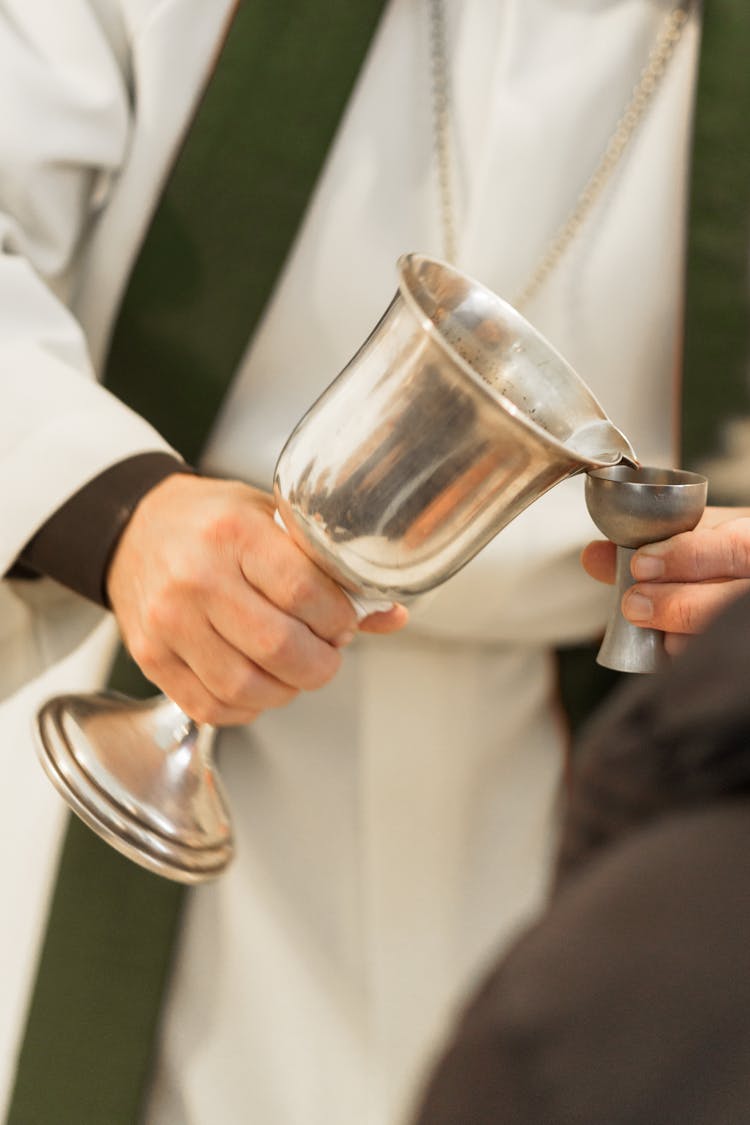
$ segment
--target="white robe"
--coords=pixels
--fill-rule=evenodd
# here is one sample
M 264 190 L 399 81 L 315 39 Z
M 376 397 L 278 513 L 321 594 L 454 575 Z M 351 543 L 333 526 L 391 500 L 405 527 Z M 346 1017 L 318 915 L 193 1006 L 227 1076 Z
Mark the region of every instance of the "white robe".
M 564 736 L 552 697 L 549 645 L 593 636 L 605 620 L 609 597 L 580 571 L 577 552 L 593 534 L 578 481 L 571 481 L 534 505 L 425 605 L 403 636 L 358 640 L 335 684 L 222 739 L 221 768 L 230 793 L 240 848 L 235 866 L 218 884 L 194 891 L 170 995 L 149 1118 L 153 1125 L 261 1122 L 265 1125 L 391 1125 L 405 1111 L 426 1062 L 466 984 L 539 900 L 547 869 Z M 165 444 L 95 384 L 113 314 L 134 251 L 228 9 L 228 2 L 138 0 L 25 4 L 0 5 L 0 91 L 19 111 L 0 125 L 0 224 L 9 253 L 0 257 L 0 380 L 11 411 L 0 416 L 1 566 L 10 563 L 34 529 L 73 490 L 113 460 Z M 206 466 L 266 484 L 286 432 L 369 331 L 395 289 L 394 259 L 406 249 L 441 254 L 430 131 L 427 17 L 422 0 L 392 0 L 268 313 L 249 349 L 230 405 L 215 431 Z M 669 5 L 648 0 L 572 5 L 555 0 L 470 0 L 449 6 L 460 184 L 458 264 L 511 300 L 571 207 L 606 143 Z M 685 166 L 697 30 L 690 27 L 642 128 L 581 235 L 527 314 L 571 361 L 646 462 L 667 463 L 671 455 L 671 385 L 680 308 Z M 78 652 L 65 656 L 101 617 L 48 582 L 31 591 L 7 581 L 0 590 L 4 695 L 31 681 L 0 710 L 7 766 L 16 794 L 5 847 L 33 856 L 27 869 L 6 876 L 17 928 L 1 940 L 13 994 L 0 1024 L 0 1055 L 12 1059 L 44 920 L 44 900 L 56 854 L 62 807 L 36 766 L 27 730 L 31 705 L 54 687 L 91 687 L 101 675 L 113 639 L 106 621 Z M 50 123 L 23 121 L 42 94 Z

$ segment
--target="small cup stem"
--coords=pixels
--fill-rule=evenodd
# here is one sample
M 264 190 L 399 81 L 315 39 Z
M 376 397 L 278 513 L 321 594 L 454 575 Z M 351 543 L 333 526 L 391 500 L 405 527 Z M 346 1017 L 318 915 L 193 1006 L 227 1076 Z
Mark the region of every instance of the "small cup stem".
M 664 634 L 657 630 L 632 624 L 624 617 L 621 607 L 624 594 L 634 583 L 630 565 L 635 550 L 618 545 L 616 556 L 615 602 L 597 658 L 597 663 L 610 669 L 632 673 L 655 672 L 667 662 L 664 646 Z

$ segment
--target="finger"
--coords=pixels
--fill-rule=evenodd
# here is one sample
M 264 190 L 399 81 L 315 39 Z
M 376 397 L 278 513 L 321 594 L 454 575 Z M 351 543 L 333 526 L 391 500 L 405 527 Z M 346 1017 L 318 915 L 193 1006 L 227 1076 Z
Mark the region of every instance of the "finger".
M 252 661 L 214 628 L 210 622 L 197 643 L 175 644 L 175 652 L 190 669 L 209 693 L 223 705 L 235 711 L 244 710 L 258 712 L 287 705 L 298 693 L 297 689 L 273 676 Z
M 371 614 L 362 620 L 359 627 L 361 631 L 374 634 L 389 634 L 401 629 L 408 623 L 409 616 L 407 608 L 399 604 L 395 604 L 391 609 Z
M 750 580 L 696 583 L 651 583 L 635 585 L 626 592 L 622 600 L 622 613 L 633 624 L 655 628 L 667 633 L 690 634 L 702 632 L 713 618 L 741 595 L 750 589 Z
M 615 579 L 616 557 L 616 548 L 614 544 L 608 541 L 595 540 L 588 544 L 584 549 L 581 555 L 581 563 L 583 567 L 590 576 L 598 581 L 613 585 Z
M 229 725 L 253 721 L 264 707 L 259 705 L 265 692 L 267 700 L 265 706 L 279 705 L 271 701 L 280 697 L 281 693 L 292 691 L 285 685 L 278 685 L 278 691 L 271 694 L 266 685 L 243 698 L 240 690 L 235 698 L 230 698 L 239 683 L 239 674 L 235 669 L 229 692 L 220 685 L 221 669 L 225 666 L 227 645 L 220 645 L 226 652 L 218 652 L 217 637 L 212 640 L 210 627 L 198 632 L 193 651 L 209 653 L 220 670 L 216 673 L 196 672 L 179 653 L 159 640 L 142 634 L 128 645 L 130 653 L 147 678 L 195 720 L 216 725 Z M 183 642 L 178 630 L 173 630 L 178 646 Z M 237 662 L 244 659 L 237 654 Z M 258 676 L 266 675 L 257 670 Z
M 172 654 L 165 658 L 159 669 L 158 678 L 152 681 L 195 722 L 217 726 L 227 726 L 244 725 L 254 722 L 260 712 L 253 708 L 230 706 L 211 692 L 205 685 L 180 658 Z
M 742 517 L 710 527 L 699 527 L 658 543 L 648 545 L 638 550 L 631 561 L 631 570 L 635 578 L 641 581 L 694 582 L 715 579 L 750 577 L 750 518 Z
M 356 614 L 349 600 L 338 585 L 308 558 L 283 530 L 272 523 L 261 543 L 255 543 L 251 550 L 243 551 L 239 560 L 242 573 L 247 583 L 262 593 L 268 600 L 288 615 L 301 621 L 321 639 L 332 644 L 340 644 L 342 637 L 347 638 L 357 630 Z
M 322 639 L 303 622 L 279 609 L 258 591 L 238 579 L 234 582 L 229 580 L 213 591 L 205 606 L 208 619 L 215 631 L 248 660 L 280 683 L 296 690 L 316 690 L 331 680 L 341 665 L 341 655 L 336 646 Z M 342 643 L 354 636 L 352 632 L 342 635 Z

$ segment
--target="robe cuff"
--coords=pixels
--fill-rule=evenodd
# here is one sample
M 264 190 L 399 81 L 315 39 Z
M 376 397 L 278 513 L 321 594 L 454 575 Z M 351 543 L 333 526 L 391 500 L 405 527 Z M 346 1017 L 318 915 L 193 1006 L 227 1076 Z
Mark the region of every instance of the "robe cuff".
M 193 469 L 173 455 L 162 452 L 151 452 L 132 456 L 109 467 L 86 484 L 49 517 L 23 549 L 6 577 L 13 578 L 36 578 L 44 576 L 51 578 L 91 601 L 110 610 L 106 589 L 107 572 L 116 546 L 135 508 L 144 495 L 164 479 L 175 473 L 194 473 Z

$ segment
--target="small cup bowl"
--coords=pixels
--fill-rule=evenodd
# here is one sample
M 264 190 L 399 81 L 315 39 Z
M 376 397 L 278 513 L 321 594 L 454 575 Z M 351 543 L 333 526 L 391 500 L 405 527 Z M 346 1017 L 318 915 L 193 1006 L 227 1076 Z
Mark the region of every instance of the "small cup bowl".
M 698 523 L 705 507 L 707 494 L 707 479 L 690 471 L 650 467 L 635 468 L 622 464 L 590 471 L 586 476 L 585 493 L 587 508 L 598 529 L 610 540 L 620 546 L 637 548 L 647 543 L 662 540 L 680 532 L 690 530 Z

